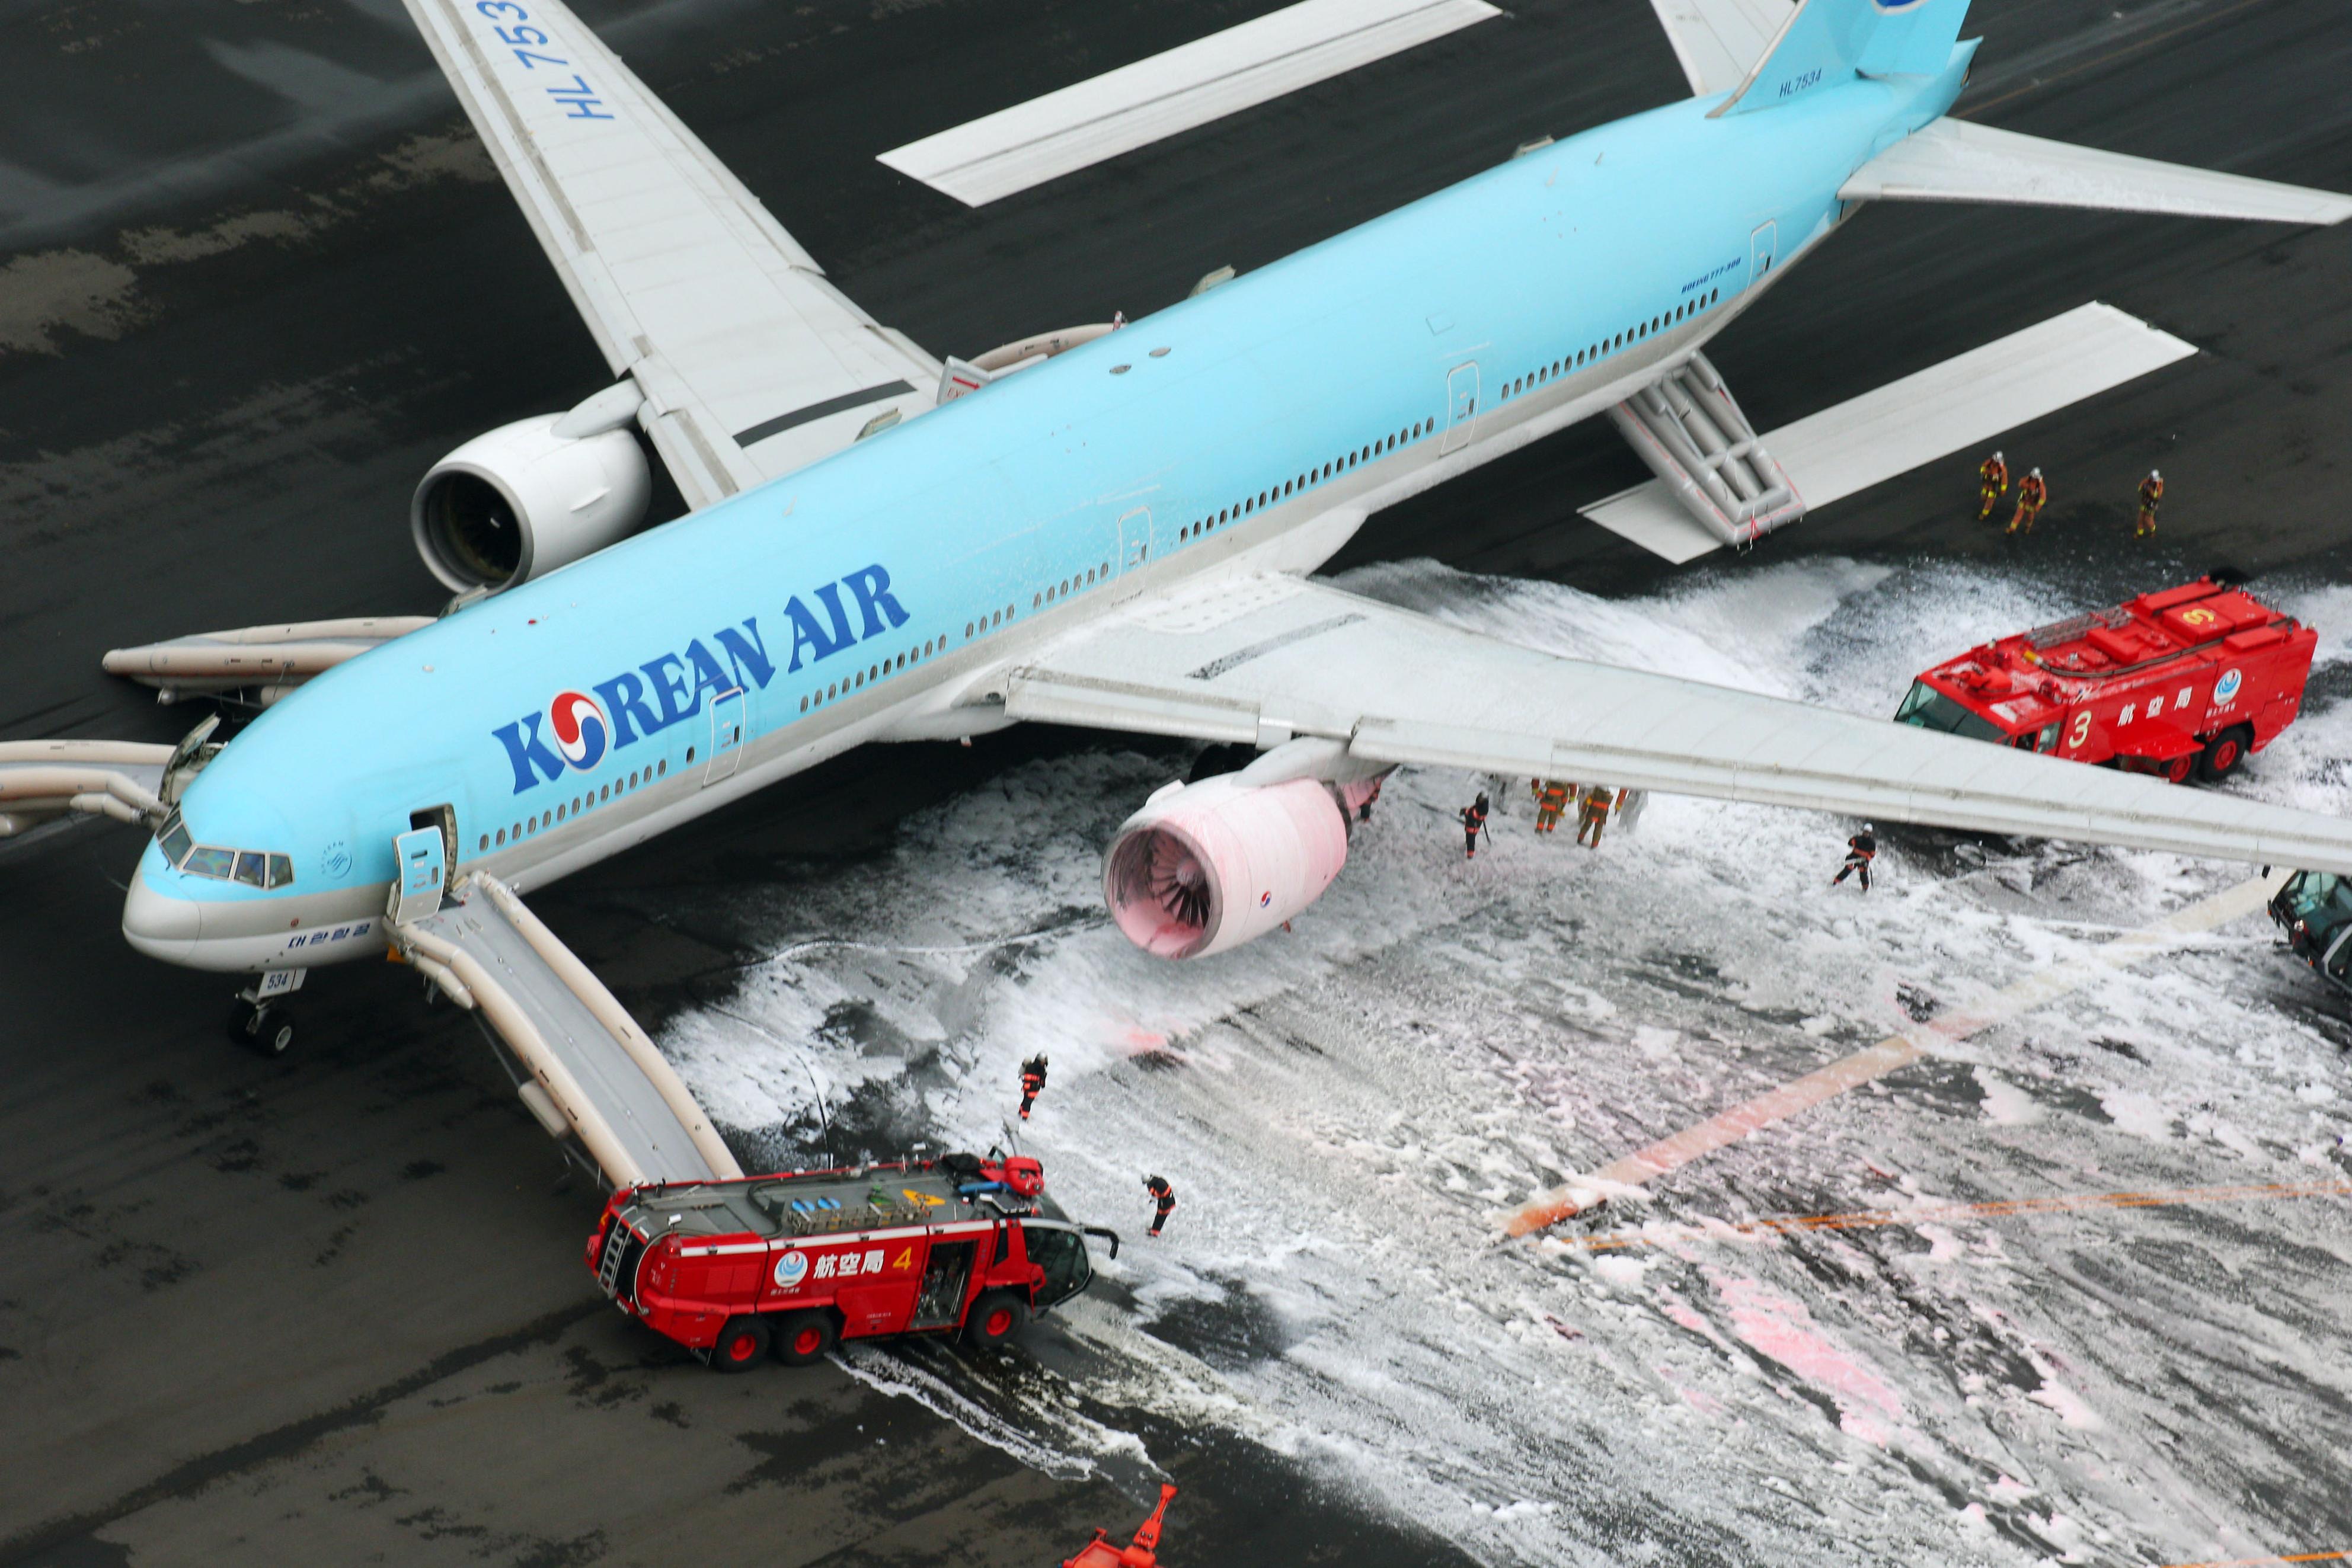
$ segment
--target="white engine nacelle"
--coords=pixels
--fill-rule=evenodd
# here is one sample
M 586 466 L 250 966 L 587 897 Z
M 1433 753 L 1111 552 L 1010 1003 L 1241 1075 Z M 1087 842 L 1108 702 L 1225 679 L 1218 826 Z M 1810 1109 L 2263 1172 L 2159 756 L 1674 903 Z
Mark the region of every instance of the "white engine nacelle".
M 534 579 L 627 537 L 643 524 L 650 495 L 650 475 L 645 455 L 629 429 L 611 426 L 588 434 L 558 434 L 559 423 L 578 423 L 575 413 L 530 418 L 487 433 L 457 448 L 429 470 L 412 500 L 412 531 L 420 555 L 436 578 L 458 593 L 485 588 L 493 592 Z
M 1104 892 L 1108 909 L 1123 935 L 1148 953 L 1172 959 L 1202 956 L 1241 946 L 1297 915 L 1325 891 L 1346 862 L 1349 824 L 1341 788 L 1312 778 L 1255 787 L 1227 775 L 1163 789 L 1119 829 L 1104 857 Z

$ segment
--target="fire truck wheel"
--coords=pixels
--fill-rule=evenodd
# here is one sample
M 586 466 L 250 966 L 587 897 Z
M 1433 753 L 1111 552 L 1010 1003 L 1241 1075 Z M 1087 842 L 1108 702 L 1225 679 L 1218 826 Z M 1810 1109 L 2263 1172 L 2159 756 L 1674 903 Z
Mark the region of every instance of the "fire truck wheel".
M 822 1359 L 836 1342 L 836 1328 L 830 1314 L 818 1309 L 793 1313 L 780 1320 L 772 1332 L 772 1343 L 777 1358 L 787 1365 L 806 1365 Z
M 2241 726 L 2224 732 L 2210 741 L 2199 761 L 2199 773 L 2208 781 L 2218 781 L 2230 776 L 2243 760 L 2250 737 Z
M 710 1364 L 721 1372 L 740 1373 L 759 1364 L 767 1357 L 770 1339 L 768 1325 L 761 1317 L 745 1316 L 732 1319 L 724 1326 L 712 1348 Z
M 985 1292 L 973 1303 L 964 1333 L 967 1343 L 981 1348 L 1002 1345 L 1016 1333 L 1029 1317 L 1028 1307 L 1018 1292 L 1000 1290 Z
M 2183 784 L 2187 782 L 2195 769 L 2198 758 L 2193 756 L 2184 756 L 2161 763 L 2158 769 L 2161 776 L 2169 782 L 2176 784 Z

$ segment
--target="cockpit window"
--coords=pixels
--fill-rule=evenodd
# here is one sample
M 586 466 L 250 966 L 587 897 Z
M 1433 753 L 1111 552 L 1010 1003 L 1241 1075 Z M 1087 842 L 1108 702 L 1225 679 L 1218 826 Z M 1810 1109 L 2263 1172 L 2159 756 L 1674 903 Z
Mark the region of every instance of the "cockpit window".
M 166 860 L 187 874 L 243 883 L 259 889 L 276 889 L 291 885 L 296 879 L 289 855 L 194 844 L 178 811 L 173 811 L 158 832 L 157 842 Z
M 209 846 L 196 846 L 183 864 L 182 869 L 188 874 L 226 880 L 232 875 L 236 856 L 235 851 Z

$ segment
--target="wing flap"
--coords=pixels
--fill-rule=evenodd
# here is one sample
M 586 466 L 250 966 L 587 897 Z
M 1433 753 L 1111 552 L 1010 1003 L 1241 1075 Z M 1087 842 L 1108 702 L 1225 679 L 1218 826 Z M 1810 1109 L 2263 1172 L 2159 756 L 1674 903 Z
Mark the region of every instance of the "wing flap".
M 1083 690 L 1085 706 L 1065 709 L 1060 721 L 1218 740 L 1249 739 L 1235 720 L 1254 707 L 1260 746 L 1296 733 L 1343 739 L 1362 760 L 1601 780 L 1612 785 L 1913 822 L 2161 850 L 2208 858 L 2352 873 L 2352 823 L 1706 683 L 1544 653 L 1317 582 L 1248 580 L 1202 585 L 1181 599 L 1106 622 L 1052 647 L 1012 679 L 1009 688 Z M 1218 601 L 1247 605 L 1239 614 L 1214 615 Z M 1187 715 L 1205 716 L 1200 728 L 1181 727 Z
M 2352 196 L 2095 150 L 1944 117 L 1864 163 L 1838 192 L 1843 200 L 1950 201 L 2072 207 L 2327 225 L 2352 218 Z

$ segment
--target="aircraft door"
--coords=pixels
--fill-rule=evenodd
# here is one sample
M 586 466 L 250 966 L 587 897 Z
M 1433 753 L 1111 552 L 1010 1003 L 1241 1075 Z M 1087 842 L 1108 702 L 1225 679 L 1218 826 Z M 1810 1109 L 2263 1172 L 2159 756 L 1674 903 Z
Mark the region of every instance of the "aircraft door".
M 1118 521 L 1121 573 L 1146 565 L 1151 552 L 1152 539 L 1152 520 L 1150 507 L 1139 507 L 1122 516 Z
M 930 1249 L 910 1327 L 919 1331 L 953 1326 L 961 1317 L 976 1250 L 976 1240 L 934 1242 Z
M 1751 238 L 1751 258 L 1750 287 L 1760 284 L 1774 264 L 1776 256 L 1777 223 L 1768 221 L 1754 230 Z
M 709 708 L 712 728 L 709 753 L 703 781 L 706 787 L 731 777 L 739 768 L 746 732 L 746 694 L 740 687 L 713 695 Z
M 394 925 L 404 925 L 436 912 L 441 904 L 448 866 L 444 855 L 444 838 L 437 826 L 424 826 L 394 837 L 397 872 L 387 913 Z
M 1448 423 L 1442 441 L 1441 454 L 1449 454 L 1465 446 L 1472 438 L 1479 402 L 1479 371 L 1477 364 L 1474 361 L 1456 367 L 1448 376 Z

